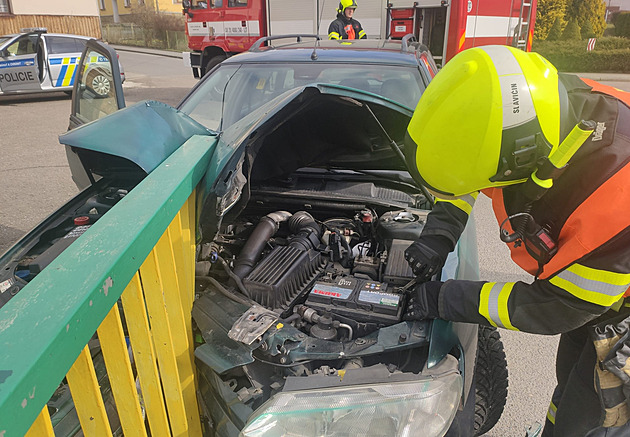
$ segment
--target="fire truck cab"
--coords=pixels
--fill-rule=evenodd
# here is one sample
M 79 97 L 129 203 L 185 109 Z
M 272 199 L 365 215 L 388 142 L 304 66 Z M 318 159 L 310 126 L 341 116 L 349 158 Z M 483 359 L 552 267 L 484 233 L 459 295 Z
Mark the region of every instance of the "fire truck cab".
M 531 49 L 537 0 L 389 0 L 385 3 L 381 0 L 359 0 L 355 18 L 360 21 L 369 38 L 384 38 L 399 39 L 408 34 L 413 34 L 417 40 L 428 47 L 438 64 L 443 64 L 461 50 L 479 45 L 500 44 L 510 45 L 526 50 Z M 184 60 L 192 69 L 195 77 L 200 77 L 227 57 L 247 50 L 259 37 L 283 35 L 317 35 L 322 38 L 327 38 L 329 24 L 336 18 L 337 0 L 245 0 L 183 0 L 183 10 L 187 20 L 186 31 L 191 52 L 184 52 Z

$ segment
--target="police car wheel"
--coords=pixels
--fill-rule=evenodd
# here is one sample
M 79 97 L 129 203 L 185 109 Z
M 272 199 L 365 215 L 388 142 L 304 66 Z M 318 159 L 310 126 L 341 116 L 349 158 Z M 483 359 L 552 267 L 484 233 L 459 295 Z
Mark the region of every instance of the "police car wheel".
M 111 82 L 106 76 L 99 72 L 95 72 L 91 73 L 89 77 L 87 82 L 90 87 L 97 95 L 101 97 L 105 97 L 109 95 L 111 90 Z

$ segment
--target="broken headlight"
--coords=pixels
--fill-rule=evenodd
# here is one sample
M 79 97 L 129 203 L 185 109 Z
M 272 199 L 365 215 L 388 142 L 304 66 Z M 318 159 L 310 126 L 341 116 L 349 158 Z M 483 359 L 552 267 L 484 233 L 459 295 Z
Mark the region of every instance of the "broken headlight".
M 259 408 L 241 433 L 242 437 L 267 436 L 343 436 L 352 435 L 375 436 L 412 436 L 416 435 L 433 436 L 441 436 L 445 434 L 451 423 L 458 407 L 462 392 L 462 376 L 453 372 L 441 377 L 411 382 L 384 384 L 360 385 L 341 388 L 305 390 L 278 393 Z

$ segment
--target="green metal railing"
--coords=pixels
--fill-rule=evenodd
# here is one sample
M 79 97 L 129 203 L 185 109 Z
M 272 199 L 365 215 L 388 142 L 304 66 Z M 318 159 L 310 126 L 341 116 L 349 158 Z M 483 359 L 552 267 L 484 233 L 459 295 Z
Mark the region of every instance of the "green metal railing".
M 208 168 L 215 141 L 214 137 L 194 136 L 176 151 L 56 259 L 0 310 L 0 437 L 54 435 L 47 403 L 64 378 L 68 384 L 84 436 L 113 435 L 94 367 L 88 343 L 97 334 L 121 428 L 125 436 L 147 436 L 147 425 L 152 436 L 198 436 L 201 432 L 196 394 L 190 311 L 194 295 L 194 272 L 196 188 Z M 133 365 L 129 355 L 127 340 L 133 353 Z

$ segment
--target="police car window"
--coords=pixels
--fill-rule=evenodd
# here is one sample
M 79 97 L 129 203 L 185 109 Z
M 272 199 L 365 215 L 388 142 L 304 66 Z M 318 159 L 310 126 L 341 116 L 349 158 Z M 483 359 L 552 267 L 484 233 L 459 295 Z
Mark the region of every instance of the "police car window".
M 49 36 L 46 38 L 48 50 L 48 53 L 53 54 L 58 54 L 71 53 L 82 52 L 83 47 L 78 45 L 75 38 Z
M 7 47 L 7 51 L 10 56 L 18 56 L 22 55 L 33 54 L 37 52 L 38 35 L 26 35 L 19 38 L 13 43 Z

